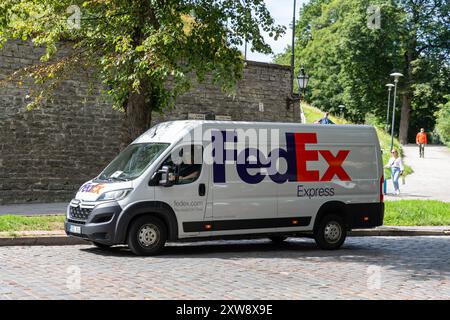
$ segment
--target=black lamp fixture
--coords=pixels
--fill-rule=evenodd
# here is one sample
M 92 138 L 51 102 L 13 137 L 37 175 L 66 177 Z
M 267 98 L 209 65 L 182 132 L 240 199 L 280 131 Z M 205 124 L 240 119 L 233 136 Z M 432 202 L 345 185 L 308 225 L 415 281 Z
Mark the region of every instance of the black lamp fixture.
M 309 77 L 305 72 L 305 70 L 303 66 L 302 66 L 299 73 L 296 78 L 298 86 L 298 94 L 294 94 L 292 88 L 291 95 L 287 97 L 287 109 L 289 109 L 290 105 L 291 105 L 296 102 L 301 101 L 302 97 L 305 93 L 309 78 Z
M 297 77 L 297 81 L 299 90 L 299 97 L 301 94 L 301 92 L 305 92 L 309 78 L 309 77 L 305 72 L 303 65 L 300 70 L 300 72 Z
M 342 118 L 344 117 L 344 113 L 343 112 L 345 108 L 345 105 L 341 105 L 343 104 L 339 105 L 338 107 L 340 111 L 340 117 Z

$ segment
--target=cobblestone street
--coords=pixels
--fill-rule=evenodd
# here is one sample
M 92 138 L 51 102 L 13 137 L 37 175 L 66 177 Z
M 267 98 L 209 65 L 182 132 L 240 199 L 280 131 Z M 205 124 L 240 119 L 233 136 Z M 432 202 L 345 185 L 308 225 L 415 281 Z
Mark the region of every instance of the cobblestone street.
M 320 251 L 310 239 L 291 239 L 284 245 L 273 245 L 267 240 L 223 241 L 169 244 L 163 255 L 156 257 L 134 257 L 126 247 L 113 248 L 105 251 L 90 246 L 0 247 L 0 299 L 7 299 L 174 299 L 436 299 L 450 299 L 450 237 L 350 237 L 340 251 Z

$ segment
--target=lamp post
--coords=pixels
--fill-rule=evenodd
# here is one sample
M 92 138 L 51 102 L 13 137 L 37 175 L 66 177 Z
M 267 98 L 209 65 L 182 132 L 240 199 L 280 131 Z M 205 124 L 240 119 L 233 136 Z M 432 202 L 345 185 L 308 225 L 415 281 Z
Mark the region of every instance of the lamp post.
M 291 63 L 290 67 L 291 71 L 290 76 L 290 81 L 289 94 L 286 100 L 287 103 L 286 108 L 289 109 L 291 105 L 294 105 L 294 115 L 295 113 L 295 102 L 300 100 L 298 99 L 300 99 L 299 95 L 295 95 L 294 92 L 294 86 L 295 58 L 295 18 L 296 4 L 296 0 L 293 0 L 293 12 L 292 23 L 291 56 Z
M 388 87 L 388 104 L 387 113 L 386 126 L 385 131 L 388 132 L 389 128 L 389 120 L 390 104 L 390 99 L 392 87 L 394 87 L 394 85 L 390 83 L 385 86 Z
M 396 94 L 397 90 L 398 79 L 403 76 L 403 74 L 396 72 L 395 73 L 391 73 L 390 76 L 394 77 L 394 88 L 393 107 L 392 115 L 391 134 L 391 139 L 390 150 L 392 150 L 393 146 L 394 133 L 395 117 L 396 98 Z
M 291 96 L 293 96 L 294 92 L 294 80 L 295 60 L 295 18 L 296 4 L 296 0 L 293 0 L 293 11 L 292 26 L 292 30 L 291 49 L 291 83 L 290 81 L 291 89 Z
M 343 111 L 345 108 L 345 106 L 343 105 L 339 105 L 338 107 L 340 110 L 340 117 L 343 118 Z

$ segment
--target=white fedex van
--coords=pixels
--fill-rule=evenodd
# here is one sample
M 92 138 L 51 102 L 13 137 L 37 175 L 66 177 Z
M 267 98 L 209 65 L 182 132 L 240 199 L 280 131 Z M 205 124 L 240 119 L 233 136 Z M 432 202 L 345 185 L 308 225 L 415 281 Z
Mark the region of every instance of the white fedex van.
M 127 244 L 134 253 L 140 255 L 151 255 L 159 253 L 167 241 L 220 238 L 267 237 L 276 242 L 284 241 L 287 237 L 312 236 L 322 249 L 337 249 L 343 244 L 348 230 L 355 228 L 368 228 L 382 225 L 384 213 L 382 188 L 383 182 L 382 158 L 377 135 L 373 127 L 362 125 L 317 125 L 285 123 L 199 121 L 173 121 L 159 124 L 144 133 L 118 155 L 98 176 L 82 185 L 75 197 L 68 206 L 65 226 L 66 234 L 85 239 L 102 248 L 118 244 Z

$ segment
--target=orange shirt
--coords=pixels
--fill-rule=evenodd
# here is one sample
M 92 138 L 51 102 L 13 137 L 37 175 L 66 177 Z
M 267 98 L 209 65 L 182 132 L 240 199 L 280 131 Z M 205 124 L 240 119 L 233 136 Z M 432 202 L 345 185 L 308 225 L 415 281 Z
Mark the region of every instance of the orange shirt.
M 423 144 L 427 144 L 427 136 L 425 132 L 419 132 L 418 134 L 417 132 L 416 139 L 416 143 Z

